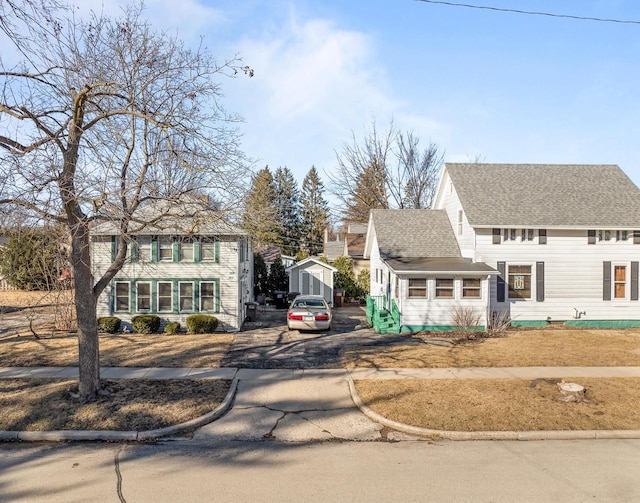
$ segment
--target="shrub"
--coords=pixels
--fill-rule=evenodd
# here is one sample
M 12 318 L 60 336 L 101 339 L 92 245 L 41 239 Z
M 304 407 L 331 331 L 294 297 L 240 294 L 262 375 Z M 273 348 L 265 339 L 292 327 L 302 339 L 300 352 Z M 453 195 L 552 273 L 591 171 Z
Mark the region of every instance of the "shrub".
M 165 324 L 164 328 L 163 333 L 168 334 L 175 334 L 179 332 L 181 327 L 179 322 L 169 322 Z
M 451 311 L 451 316 L 452 324 L 460 331 L 466 334 L 467 337 L 480 330 L 480 322 L 482 317 L 480 313 L 476 311 L 473 307 L 467 306 L 454 306 Z
M 155 315 L 139 315 L 133 317 L 131 321 L 132 326 L 135 332 L 142 334 L 148 334 L 157 333 L 159 330 L 161 320 L 159 316 Z
M 199 314 L 187 317 L 186 322 L 187 332 L 194 334 L 211 333 L 215 331 L 218 325 L 219 321 L 215 316 Z
M 121 319 L 114 317 L 110 316 L 108 317 L 100 317 L 97 321 L 99 326 L 99 330 L 106 333 L 113 334 L 119 332 L 121 327 Z

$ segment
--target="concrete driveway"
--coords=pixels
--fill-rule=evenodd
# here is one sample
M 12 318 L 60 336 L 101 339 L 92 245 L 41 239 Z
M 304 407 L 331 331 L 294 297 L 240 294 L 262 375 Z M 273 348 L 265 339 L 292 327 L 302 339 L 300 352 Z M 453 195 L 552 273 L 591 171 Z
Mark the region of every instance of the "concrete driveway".
M 257 321 L 245 323 L 244 329 L 237 334 L 227 356 L 222 363 L 224 367 L 277 369 L 341 368 L 340 355 L 344 349 L 354 346 L 382 346 L 405 340 L 406 336 L 375 333 L 366 323 L 365 306 L 335 308 L 333 326 L 330 331 L 314 332 L 300 332 L 296 330 L 288 331 L 286 323 L 286 310 L 260 306 Z

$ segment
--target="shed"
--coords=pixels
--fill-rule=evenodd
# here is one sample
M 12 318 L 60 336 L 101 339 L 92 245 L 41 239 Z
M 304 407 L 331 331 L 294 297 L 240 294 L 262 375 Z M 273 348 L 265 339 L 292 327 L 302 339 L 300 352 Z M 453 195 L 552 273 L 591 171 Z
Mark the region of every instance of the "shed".
M 304 294 L 322 295 L 330 305 L 333 303 L 333 290 L 334 274 L 338 269 L 326 263 L 314 258 L 307 258 L 294 264 L 285 270 L 289 275 L 289 291 Z

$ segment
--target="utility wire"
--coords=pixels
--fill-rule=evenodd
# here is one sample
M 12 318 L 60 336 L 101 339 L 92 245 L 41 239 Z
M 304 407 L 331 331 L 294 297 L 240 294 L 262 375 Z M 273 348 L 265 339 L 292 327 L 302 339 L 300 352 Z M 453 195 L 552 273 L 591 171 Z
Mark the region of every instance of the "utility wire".
M 527 11 L 515 9 L 503 8 L 488 6 L 475 5 L 463 3 L 434 0 L 415 0 L 421 2 L 433 4 L 477 9 L 531 15 L 544 16 L 558 18 L 565 18 L 579 20 L 602 22 L 626 24 L 633 24 L 640 25 L 640 21 L 632 20 L 625 20 L 606 18 L 589 17 L 563 14 L 558 14 L 536 11 Z

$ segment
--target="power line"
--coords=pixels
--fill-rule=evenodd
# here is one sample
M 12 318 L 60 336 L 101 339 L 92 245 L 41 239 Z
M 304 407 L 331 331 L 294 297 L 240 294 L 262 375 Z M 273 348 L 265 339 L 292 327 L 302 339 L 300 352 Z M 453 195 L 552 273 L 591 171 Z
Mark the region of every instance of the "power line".
M 493 11 L 515 13 L 519 14 L 543 16 L 558 18 L 564 18 L 578 20 L 626 24 L 635 24 L 640 25 L 640 21 L 632 20 L 625 20 L 606 18 L 591 17 L 552 13 L 536 11 L 527 11 L 514 9 L 475 5 L 463 3 L 434 0 L 416 0 L 424 3 L 439 4 L 443 5 Z

